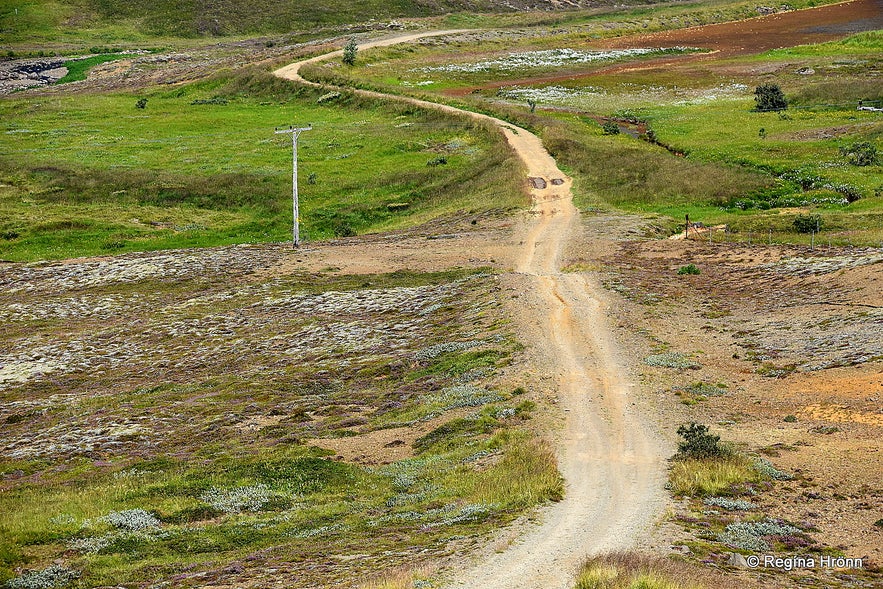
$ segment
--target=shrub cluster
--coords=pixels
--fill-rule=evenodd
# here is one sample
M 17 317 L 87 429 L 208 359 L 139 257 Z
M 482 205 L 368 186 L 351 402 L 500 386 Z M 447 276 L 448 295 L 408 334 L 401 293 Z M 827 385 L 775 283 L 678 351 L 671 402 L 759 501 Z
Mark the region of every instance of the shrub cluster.
M 673 352 L 664 352 L 666 353 L 657 354 L 649 356 L 644 359 L 644 363 L 650 366 L 681 369 L 695 369 L 700 368 L 699 364 L 681 353 Z
M 730 511 L 745 511 L 753 509 L 757 506 L 749 501 L 738 499 L 732 499 L 724 497 L 709 497 L 704 500 L 705 505 L 717 507 Z

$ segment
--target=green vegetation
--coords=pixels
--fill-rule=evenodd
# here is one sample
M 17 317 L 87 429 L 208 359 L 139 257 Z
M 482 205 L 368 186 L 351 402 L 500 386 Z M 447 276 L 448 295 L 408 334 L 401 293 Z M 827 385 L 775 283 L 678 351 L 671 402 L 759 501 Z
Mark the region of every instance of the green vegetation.
M 734 490 L 747 483 L 757 483 L 763 479 L 749 460 L 739 456 L 732 456 L 713 460 L 703 459 L 691 459 L 677 460 L 672 465 L 670 475 L 670 481 L 672 493 L 679 496 L 705 497 L 734 494 Z
M 457 538 L 479 536 L 541 503 L 561 499 L 563 484 L 552 450 L 522 427 L 535 407 L 521 386 L 510 393 L 494 381 L 495 370 L 509 362 L 518 347 L 501 326 L 487 269 L 348 275 L 335 270 L 260 278 L 245 261 L 250 256 L 274 256 L 272 248 L 241 248 L 216 269 L 216 249 L 194 253 L 192 277 L 182 276 L 181 259 L 156 256 L 138 259 L 157 271 L 157 278 L 79 284 L 66 264 L 42 264 L 49 290 L 0 295 L 20 310 L 1 339 L 10 346 L 35 326 L 63 347 L 75 339 L 108 350 L 128 349 L 124 367 L 99 360 L 89 371 L 67 371 L 57 378 L 27 380 L 4 389 L 0 421 L 19 455 L 0 460 L 4 488 L 0 495 L 0 584 L 20 569 L 44 571 L 63 555 L 65 569 L 35 574 L 77 576 L 74 587 L 163 581 L 188 569 L 212 580 L 237 563 L 263 570 L 279 559 L 292 564 L 300 580 L 315 574 L 327 583 L 329 571 L 313 572 L 303 565 L 320 553 L 372 554 L 384 562 L 374 572 L 408 562 L 387 554 L 444 553 Z M 126 300 L 114 313 L 120 323 L 108 327 L 88 312 L 64 319 L 31 317 L 26 309 L 67 309 L 73 301 L 94 306 L 120 299 Z M 357 438 L 360 450 L 377 456 L 363 464 L 338 459 L 322 446 Z M 370 435 L 393 427 L 405 451 L 403 458 L 386 464 L 387 449 Z M 415 440 L 410 425 L 432 424 L 429 433 Z M 128 267 L 125 259 L 108 261 L 109 267 Z M 189 328 L 197 324 L 206 332 L 197 338 Z M 300 361 L 279 361 L 280 352 Z
M 68 73 L 55 83 L 60 84 L 83 80 L 87 77 L 88 71 L 97 65 L 130 57 L 130 55 L 117 53 L 97 55 L 88 58 L 72 60 L 68 60 L 63 65 L 68 69 Z
M 357 44 L 355 39 L 351 38 L 344 47 L 343 51 L 342 62 L 346 65 L 352 66 L 355 65 L 357 50 Z
M 701 274 L 701 270 L 694 264 L 690 264 L 680 267 L 677 271 L 677 275 L 697 275 Z
M 691 565 L 673 560 L 647 556 L 634 553 L 615 553 L 610 555 L 593 557 L 584 564 L 577 578 L 575 589 L 700 589 L 717 585 L 706 584 L 700 573 Z
M 755 486 L 762 481 L 787 480 L 794 478 L 790 474 L 778 470 L 768 460 L 761 458 L 751 458 L 736 450 L 730 445 L 721 442 L 719 436 L 711 434 L 707 426 L 695 423 L 679 426 L 677 432 L 682 439 L 678 446 L 678 452 L 672 459 L 670 474 L 670 488 L 676 496 L 709 497 L 752 495 L 756 493 Z
M 730 457 L 733 453 L 730 448 L 720 443 L 720 437 L 709 433 L 708 427 L 701 424 L 691 423 L 679 427 L 676 433 L 683 438 L 678 447 L 678 458 L 685 459 L 717 459 Z
M 787 107 L 787 101 L 784 94 L 778 84 L 767 83 L 757 87 L 754 92 L 755 96 L 756 110 L 763 112 L 785 110 Z
M 883 148 L 878 113 L 855 111 L 859 101 L 880 106 L 880 86 L 869 79 L 880 63 L 876 56 L 883 53 L 879 32 L 861 33 L 840 41 L 730 59 L 718 66 L 683 65 L 664 69 L 650 67 L 609 74 L 593 74 L 597 64 L 567 65 L 574 79 L 499 89 L 499 72 L 447 73 L 442 66 L 460 61 L 465 53 L 476 63 L 513 50 L 536 51 L 559 47 L 577 47 L 574 27 L 552 35 L 526 34 L 514 48 L 509 38 L 448 46 L 395 47 L 367 53 L 349 83 L 395 92 L 417 94 L 435 93 L 434 98 L 500 116 L 537 132 L 564 170 L 573 176 L 577 205 L 584 209 L 608 206 L 668 217 L 673 232 L 685 214 L 708 225 L 728 225 L 727 239 L 747 240 L 761 231 L 773 240 L 808 244 L 811 236 L 797 233 L 793 223 L 798 214 L 821 214 L 827 240 L 834 244 L 878 244 L 883 237 L 883 171 L 873 155 Z M 750 88 L 779 88 L 789 110 L 757 112 Z M 731 75 L 732 67 L 752 67 L 759 59 L 775 65 L 779 73 L 763 78 Z M 611 118 L 632 123 L 630 135 L 607 136 L 596 120 Z M 502 73 L 514 78 L 541 77 L 545 70 L 527 66 Z M 455 99 L 438 93 L 476 83 L 479 92 Z M 346 83 L 339 71 L 315 69 L 309 75 Z M 594 114 L 543 111 L 545 104 Z
M 524 203 L 515 159 L 499 146 L 503 138 L 480 125 L 414 109 L 361 101 L 345 95 L 318 105 L 318 95 L 257 71 L 219 77 L 173 90 L 153 90 L 143 93 L 144 109 L 133 108 L 137 98 L 128 94 L 105 94 L 85 101 L 76 96 L 48 96 L 37 105 L 29 99 L 13 98 L 0 102 L 1 131 L 16 141 L 0 157 L 0 258 L 15 260 L 49 259 L 114 252 L 286 240 L 291 230 L 291 147 L 281 136 L 273 136 L 273 127 L 296 119 L 314 123 L 314 130 L 301 136 L 298 163 L 303 181 L 300 188 L 302 230 L 309 240 L 406 226 L 464 209 L 510 208 Z M 443 155 L 447 163 L 443 168 L 425 163 Z

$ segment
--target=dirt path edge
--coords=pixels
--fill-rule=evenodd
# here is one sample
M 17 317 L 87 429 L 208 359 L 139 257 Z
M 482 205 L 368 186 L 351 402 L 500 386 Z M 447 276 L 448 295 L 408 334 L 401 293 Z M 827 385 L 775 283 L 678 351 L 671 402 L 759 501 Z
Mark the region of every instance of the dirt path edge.
M 528 178 L 541 178 L 545 182 L 532 182 L 533 219 L 520 249 L 516 271 L 528 291 L 519 320 L 526 332 L 534 335 L 530 344 L 546 363 L 542 368 L 555 376 L 560 404 L 565 414 L 565 425 L 556 444 L 560 468 L 567 483 L 566 499 L 543 510 L 540 523 L 507 549 L 477 562 L 454 579 L 453 587 L 476 589 L 570 589 L 583 560 L 591 555 L 633 547 L 658 518 L 667 503 L 664 490 L 666 445 L 650 422 L 636 410 L 632 398 L 635 385 L 629 381 L 607 321 L 605 295 L 597 283 L 585 274 L 560 272 L 560 260 L 564 247 L 580 227 L 579 211 L 572 204 L 571 179 L 562 173 L 537 136 L 500 119 L 426 101 L 355 89 L 362 96 L 399 101 L 492 123 L 498 127 L 522 162 Z M 273 72 L 279 77 L 313 86 L 320 86 L 301 77 L 300 70 L 305 65 L 342 55 L 342 50 L 287 65 Z M 360 50 L 460 32 L 449 30 L 405 35 L 363 44 Z

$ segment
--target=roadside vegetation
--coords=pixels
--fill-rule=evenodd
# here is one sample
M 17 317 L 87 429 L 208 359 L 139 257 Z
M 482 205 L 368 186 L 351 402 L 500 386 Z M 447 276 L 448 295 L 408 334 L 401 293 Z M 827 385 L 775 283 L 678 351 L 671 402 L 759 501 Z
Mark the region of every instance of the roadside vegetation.
M 729 580 L 720 575 L 711 575 L 702 571 L 694 565 L 675 560 L 624 552 L 590 558 L 584 565 L 578 576 L 575 589 L 707 589 L 713 587 L 719 589 L 727 589 L 745 586 Z
M 794 243 L 879 244 L 883 237 L 883 169 L 876 154 L 883 150 L 879 113 L 856 110 L 859 104 L 882 106 L 880 88 L 870 80 L 883 47 L 879 31 L 860 33 L 840 41 L 778 50 L 755 56 L 731 58 L 719 66 L 685 64 L 671 69 L 639 65 L 654 55 L 624 57 L 609 51 L 609 58 L 586 62 L 579 52 L 593 52 L 569 36 L 569 31 L 558 35 L 456 42 L 457 56 L 449 46 L 432 43 L 365 53 L 361 69 L 344 72 L 330 65 L 312 67 L 307 74 L 326 81 L 420 95 L 501 116 L 538 132 L 555 158 L 574 176 L 577 205 L 584 209 L 611 206 L 629 211 L 662 216 L 674 233 L 686 214 L 709 225 L 727 224 L 729 240 L 757 239 L 761 231 L 770 240 Z M 755 89 L 767 86 L 781 89 L 781 110 L 756 111 Z M 800 215 L 820 215 L 822 235 L 797 231 L 794 224 Z M 629 72 L 597 73 L 598 67 L 625 58 L 636 65 Z M 776 67 L 777 74 L 757 76 L 746 73 L 760 61 Z M 510 67 L 499 60 L 501 55 L 525 56 Z M 530 84 L 554 73 L 556 80 Z M 506 84 L 506 79 L 529 81 Z
M 11 260 L 49 259 L 129 251 L 287 240 L 291 231 L 291 146 L 289 136 L 273 135 L 275 126 L 311 122 L 315 130 L 302 135 L 299 146 L 301 221 L 306 239 L 319 239 L 414 225 L 459 210 L 505 209 L 526 204 L 515 159 L 500 147 L 504 139 L 480 125 L 416 109 L 296 88 L 261 71 L 246 71 L 174 89 L 150 89 L 141 94 L 102 94 L 85 101 L 78 95 L 45 96 L 40 99 L 13 98 L 0 101 L 1 131 L 13 141 L 0 157 L 0 258 Z M 429 165 L 443 157 L 443 165 Z

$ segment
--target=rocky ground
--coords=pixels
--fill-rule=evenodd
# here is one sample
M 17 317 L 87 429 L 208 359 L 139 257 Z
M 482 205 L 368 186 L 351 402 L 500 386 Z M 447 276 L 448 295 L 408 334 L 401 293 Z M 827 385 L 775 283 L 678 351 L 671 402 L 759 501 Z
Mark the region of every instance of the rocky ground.
M 623 296 L 616 318 L 637 364 L 643 364 L 642 378 L 661 423 L 708 423 L 722 438 L 769 460 L 794 478 L 773 484 L 769 491 L 752 500 L 766 516 L 792 522 L 810 535 L 814 542 L 867 563 L 865 574 L 848 571 L 814 573 L 752 574 L 766 584 L 808 583 L 829 586 L 871 586 L 880 576 L 872 571 L 883 563 L 882 492 L 879 474 L 883 469 L 879 440 L 883 419 L 883 347 L 880 336 L 883 331 L 883 254 L 879 249 L 790 247 L 698 242 L 630 241 L 602 244 L 588 230 L 581 245 L 571 251 L 570 267 L 599 271 L 607 287 Z M 679 552 L 687 542 L 696 558 L 726 566 L 726 552 L 720 544 L 708 543 L 701 522 L 720 513 L 687 500 L 675 510 L 686 531 L 664 526 L 668 540 Z M 699 275 L 677 275 L 678 269 L 692 263 L 700 270 Z M 684 363 L 679 368 L 664 361 L 675 357 Z M 598 257 L 584 253 L 602 248 Z

